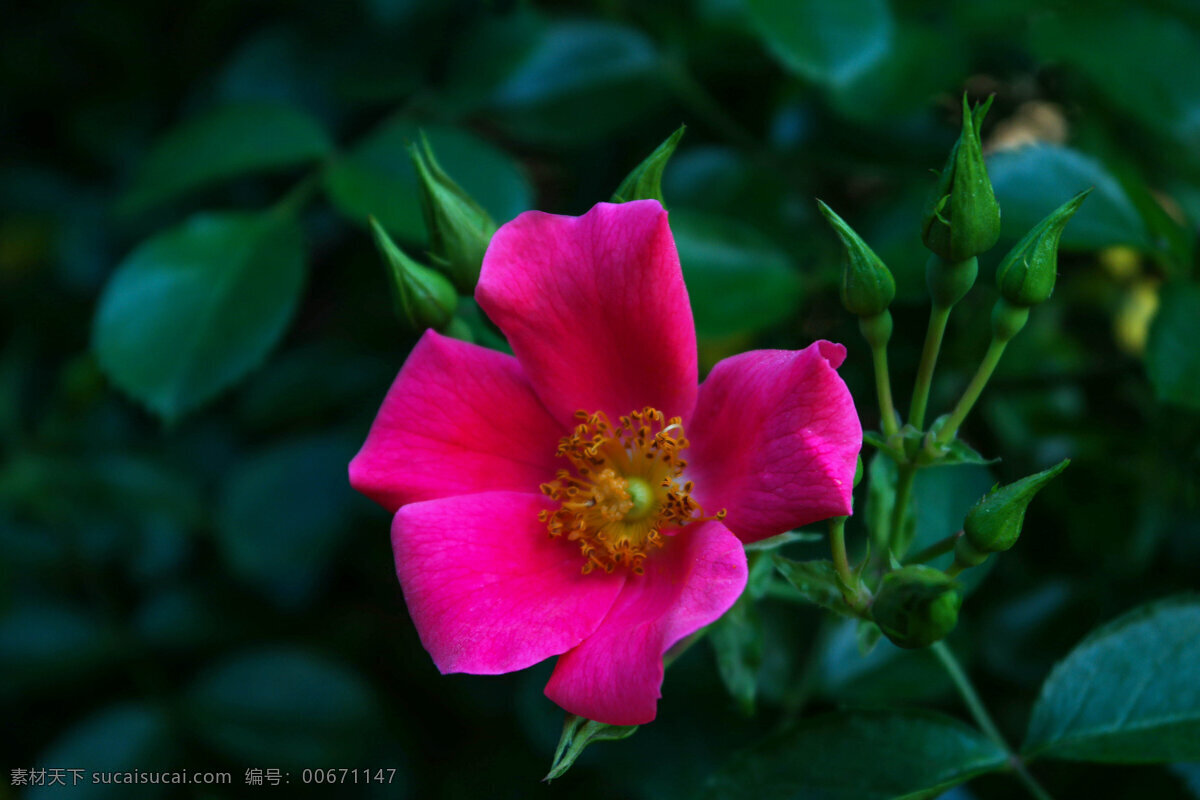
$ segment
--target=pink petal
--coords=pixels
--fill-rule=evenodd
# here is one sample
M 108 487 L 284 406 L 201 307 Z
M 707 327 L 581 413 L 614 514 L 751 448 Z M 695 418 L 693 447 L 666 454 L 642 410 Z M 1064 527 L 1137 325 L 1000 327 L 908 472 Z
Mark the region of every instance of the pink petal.
M 505 334 L 545 406 L 564 424 L 573 426 L 575 410 L 604 411 L 613 419 L 650 405 L 668 416 L 689 416 L 696 398 L 697 354 L 692 314 L 666 212 L 655 200 L 614 204 L 600 203 L 581 217 L 556 216 L 534 211 L 524 213 L 495 233 L 485 257 L 475 297 L 481 306 Z
M 619 594 L 626 577 L 622 573 L 582 575 L 584 560 L 577 545 L 551 537 L 537 517 L 539 510 L 553 506 L 547 498 L 510 492 L 490 492 L 408 504 L 394 516 L 392 536 L 397 572 L 408 608 L 422 642 L 442 673 L 498 674 L 522 669 L 576 646 L 595 630 Z
M 596 631 L 577 647 L 561 656 L 545 690 L 545 695 L 567 711 L 591 719 L 615 725 L 644 724 L 654 719 L 664 672 L 662 654 L 674 643 L 719 618 L 739 597 L 747 582 L 747 563 L 742 544 L 719 522 L 706 522 L 684 528 L 646 561 L 644 575 L 630 575 L 612 609 Z
M 514 357 L 428 332 L 420 340 L 390 388 L 363 446 L 349 466 L 351 486 L 393 511 L 405 503 L 491 490 L 512 490 L 536 493 L 541 482 L 549 481 L 563 464 L 554 454 L 563 430 L 539 402 Z
M 753 351 L 720 361 L 702 385 L 693 419 L 686 430 L 690 443 L 687 477 L 695 482 L 693 496 L 709 515 L 727 509 L 726 526 L 747 543 L 833 516 L 850 514 L 854 472 L 863 436 L 851 394 L 835 370 L 845 358 L 844 346 L 820 341 L 801 351 Z

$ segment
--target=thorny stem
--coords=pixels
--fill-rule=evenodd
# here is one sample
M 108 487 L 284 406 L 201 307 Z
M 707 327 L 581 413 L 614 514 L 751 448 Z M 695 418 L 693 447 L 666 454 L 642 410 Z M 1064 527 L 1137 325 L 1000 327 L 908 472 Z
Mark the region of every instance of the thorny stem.
M 1003 355 L 1008 341 L 993 338 L 980 365 L 948 419 L 936 436 L 936 443 L 944 445 L 953 440 L 958 430 L 979 397 Z
M 976 722 L 984 733 L 998 746 L 1006 752 L 1017 777 L 1025 786 L 1033 797 L 1043 800 L 1053 800 L 1052 796 L 1040 785 L 1028 771 L 1025 764 L 1018 754 L 1013 751 L 995 724 L 967 675 L 952 652 L 944 643 L 940 641 L 932 645 L 932 649 L 951 678 Z
M 950 307 L 943 307 L 935 304 L 931 308 L 929 321 L 913 393 L 909 416 L 909 422 L 918 429 L 923 428 L 934 369 L 937 361 L 944 333 L 950 313 Z

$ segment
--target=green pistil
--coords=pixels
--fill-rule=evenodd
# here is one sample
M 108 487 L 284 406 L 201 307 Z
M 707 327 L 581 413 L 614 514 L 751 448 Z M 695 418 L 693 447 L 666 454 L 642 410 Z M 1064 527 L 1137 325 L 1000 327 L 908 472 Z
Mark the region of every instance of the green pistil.
M 655 512 L 656 502 L 655 494 L 647 481 L 638 477 L 628 477 L 626 489 L 633 504 L 632 508 L 625 516 L 626 520 L 637 521 Z

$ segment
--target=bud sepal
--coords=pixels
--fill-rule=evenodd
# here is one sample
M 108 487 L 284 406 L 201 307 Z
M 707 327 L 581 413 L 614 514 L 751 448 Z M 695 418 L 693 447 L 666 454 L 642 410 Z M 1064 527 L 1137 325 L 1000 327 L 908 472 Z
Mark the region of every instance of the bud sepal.
M 661 186 L 664 170 L 686 130 L 686 126 L 681 125 L 645 159 L 628 174 L 612 195 L 611 202 L 621 203 L 645 199 L 655 199 L 666 208 Z

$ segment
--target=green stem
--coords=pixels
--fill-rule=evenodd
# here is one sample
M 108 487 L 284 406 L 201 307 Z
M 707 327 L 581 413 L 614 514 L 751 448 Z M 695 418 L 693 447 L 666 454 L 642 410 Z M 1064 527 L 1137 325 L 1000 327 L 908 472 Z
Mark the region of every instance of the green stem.
M 915 383 L 908 421 L 919 430 L 923 427 L 933 375 L 951 308 L 936 305 L 932 305 L 921 358 Z
M 847 586 L 853 586 L 855 582 L 848 560 L 845 542 L 844 531 L 846 517 L 835 517 L 830 520 L 830 538 L 833 561 L 839 575 Z
M 1054 800 L 1051 796 L 1030 774 L 1020 756 L 1013 751 L 995 724 L 967 675 L 952 652 L 944 643 L 939 641 L 932 645 L 933 650 L 954 683 L 972 716 L 981 729 L 993 742 L 1007 753 L 1011 764 L 1017 776 L 1033 796 L 1039 800 Z
M 872 355 L 876 385 L 881 416 L 881 424 L 884 435 L 889 437 L 898 432 L 898 427 L 891 389 L 886 345 L 872 345 Z
M 993 337 L 986 353 L 980 365 L 948 419 L 936 436 L 936 442 L 944 446 L 953 440 L 958 430 L 979 397 L 999 362 L 1007 345 L 1007 340 L 1001 340 Z
M 908 506 L 911 498 L 916 471 L 916 466 L 911 464 L 902 464 L 899 468 L 899 473 L 889 532 L 888 544 L 892 551 L 899 556 L 897 545 L 898 539 L 901 534 Z
M 964 534 L 961 530 L 904 559 L 904 564 L 922 564 L 954 550 L 957 541 Z

